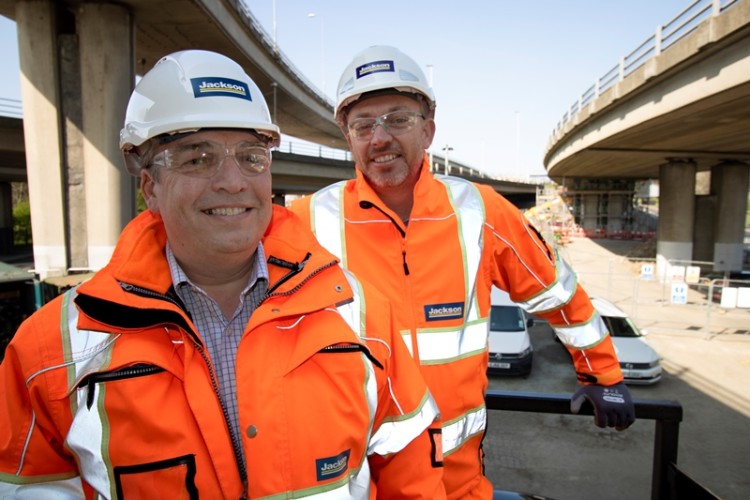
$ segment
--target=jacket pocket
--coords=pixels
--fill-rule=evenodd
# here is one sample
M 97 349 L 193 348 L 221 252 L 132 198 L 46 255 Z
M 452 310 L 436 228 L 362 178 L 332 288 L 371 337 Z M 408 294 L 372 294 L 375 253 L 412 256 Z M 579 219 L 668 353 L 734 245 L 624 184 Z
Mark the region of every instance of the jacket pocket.
M 192 500 L 200 498 L 195 484 L 196 466 L 194 454 L 182 456 L 155 462 L 124 466 L 116 466 L 114 470 L 117 498 L 121 500 L 152 498 L 160 496 L 176 500 Z

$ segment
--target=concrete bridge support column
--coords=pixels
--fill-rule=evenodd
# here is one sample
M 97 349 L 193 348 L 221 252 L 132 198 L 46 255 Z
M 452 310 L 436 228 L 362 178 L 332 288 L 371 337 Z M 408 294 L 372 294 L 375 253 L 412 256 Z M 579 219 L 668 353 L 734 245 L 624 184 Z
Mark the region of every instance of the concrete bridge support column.
M 669 270 L 670 261 L 692 261 L 694 220 L 696 163 L 690 160 L 671 161 L 660 166 L 659 191 L 659 216 L 657 236 L 657 274 L 660 280 L 664 281 Z
M 726 161 L 712 167 L 712 190 L 717 197 L 717 206 L 714 231 L 714 271 L 724 272 L 741 271 L 743 267 L 743 258 L 748 189 L 750 178 L 750 165 L 737 161 Z
M 81 91 L 83 126 L 83 154 L 85 182 L 88 246 L 88 267 L 96 271 L 107 264 L 122 229 L 135 214 L 135 180 L 125 171 L 119 146 L 119 133 L 124 121 L 125 111 L 130 94 L 134 86 L 134 51 L 132 14 L 123 6 L 106 3 L 84 3 L 77 9 L 81 65 Z
M 66 249 L 63 160 L 61 144 L 61 131 L 58 58 L 57 45 L 57 3 L 50 0 L 27 0 L 16 3 L 15 11 L 18 41 L 21 83 L 20 87 L 24 112 L 23 122 L 34 248 L 34 268 L 43 280 L 48 276 L 60 276 L 67 272 L 68 260 Z

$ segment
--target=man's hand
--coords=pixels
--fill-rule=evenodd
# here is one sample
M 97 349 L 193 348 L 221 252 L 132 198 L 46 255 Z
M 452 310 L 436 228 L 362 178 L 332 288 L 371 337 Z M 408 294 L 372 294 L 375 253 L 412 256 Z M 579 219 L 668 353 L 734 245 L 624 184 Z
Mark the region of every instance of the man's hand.
M 628 388 L 621 382 L 612 386 L 605 386 L 594 384 L 581 386 L 573 395 L 571 401 L 571 412 L 577 414 L 586 400 L 594 407 L 595 424 L 599 427 L 613 427 L 619 431 L 626 430 L 635 420 L 635 412 L 633 403 Z

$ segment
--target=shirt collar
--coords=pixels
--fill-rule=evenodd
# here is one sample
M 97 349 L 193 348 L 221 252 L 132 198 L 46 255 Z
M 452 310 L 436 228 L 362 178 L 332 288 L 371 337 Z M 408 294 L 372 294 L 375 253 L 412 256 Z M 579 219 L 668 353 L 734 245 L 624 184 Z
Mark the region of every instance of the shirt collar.
M 257 249 L 254 255 L 254 266 L 247 285 L 241 294 L 243 295 L 248 292 L 255 284 L 260 279 L 269 280 L 269 274 L 263 245 L 259 241 Z M 172 278 L 172 282 L 175 289 L 179 291 L 183 286 L 188 285 L 198 288 L 187 276 L 178 263 L 170 246 L 167 242 L 166 249 L 166 256 L 169 266 Z

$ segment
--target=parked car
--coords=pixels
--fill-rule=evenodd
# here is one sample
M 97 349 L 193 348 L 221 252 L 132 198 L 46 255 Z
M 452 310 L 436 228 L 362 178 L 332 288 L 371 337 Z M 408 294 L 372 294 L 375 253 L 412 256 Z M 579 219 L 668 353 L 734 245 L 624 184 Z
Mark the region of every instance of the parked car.
M 608 300 L 592 296 L 591 301 L 603 319 L 612 338 L 620 363 L 626 384 L 641 385 L 647 385 L 656 383 L 661 379 L 662 371 L 660 356 L 647 342 L 643 337 L 648 332 L 639 330 L 626 313 Z
M 489 359 L 488 374 L 528 376 L 532 370 L 533 349 L 528 330 L 534 323 L 533 318 L 528 318 L 523 310 L 511 300 L 507 292 L 493 286 L 491 294 L 491 306 L 489 326 Z

